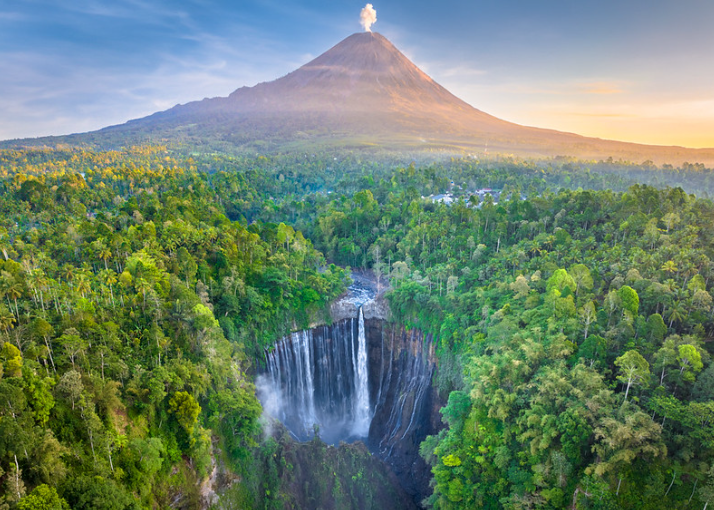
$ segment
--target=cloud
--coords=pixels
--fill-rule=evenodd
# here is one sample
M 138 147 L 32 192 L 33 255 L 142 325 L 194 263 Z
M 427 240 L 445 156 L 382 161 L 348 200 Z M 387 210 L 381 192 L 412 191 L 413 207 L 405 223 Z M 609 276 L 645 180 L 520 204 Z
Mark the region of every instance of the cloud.
M 239 12 L 203 2 L 183 3 L 176 9 L 163 0 L 119 0 L 112 4 L 98 0 L 56 3 L 49 0 L 28 0 L 14 15 L 0 13 L 0 134 L 0 139 L 67 134 L 97 129 L 147 115 L 174 105 L 209 97 L 226 96 L 237 88 L 277 78 L 310 60 L 304 51 L 293 52 L 294 42 L 276 36 L 272 23 L 269 30 Z M 3 20 L 24 15 L 21 23 Z M 32 15 L 35 11 L 45 13 L 41 16 Z M 204 8 L 215 12 L 199 13 Z
M 555 114 L 565 116 L 596 117 L 603 118 L 626 118 L 655 121 L 694 121 L 707 120 L 714 126 L 714 99 L 705 98 L 685 100 L 667 100 L 657 97 L 641 97 L 641 98 L 623 103 L 607 103 L 603 108 L 603 105 L 586 105 L 571 103 L 565 103 L 551 110 Z M 708 130 L 714 133 L 714 128 Z M 584 105 L 588 109 L 583 109 Z

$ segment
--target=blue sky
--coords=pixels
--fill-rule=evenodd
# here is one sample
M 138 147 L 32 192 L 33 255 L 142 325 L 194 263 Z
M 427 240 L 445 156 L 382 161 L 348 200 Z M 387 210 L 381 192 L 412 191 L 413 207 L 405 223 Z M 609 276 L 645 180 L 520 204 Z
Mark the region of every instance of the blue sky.
M 473 1 L 373 0 L 378 19 L 373 29 L 383 34 L 434 79 L 477 108 L 510 121 L 595 136 L 648 143 L 714 147 L 714 5 L 711 0 L 598 0 L 495 0 Z M 113 0 L 0 0 L 0 139 L 81 132 L 119 123 L 193 100 L 228 94 L 238 87 L 276 79 L 313 58 L 359 29 L 359 13 L 365 2 L 333 1 Z

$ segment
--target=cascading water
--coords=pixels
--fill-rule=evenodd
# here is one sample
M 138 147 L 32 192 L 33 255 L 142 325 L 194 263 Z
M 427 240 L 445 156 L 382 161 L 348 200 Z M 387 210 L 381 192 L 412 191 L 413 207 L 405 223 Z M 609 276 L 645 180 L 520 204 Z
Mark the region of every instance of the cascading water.
M 361 437 L 367 436 L 369 429 L 371 418 L 368 383 L 367 352 L 363 310 L 360 306 L 358 321 L 358 343 L 356 375 L 355 379 L 356 385 L 355 414 L 355 419 L 353 431 L 354 435 Z
M 342 440 L 346 441 L 367 437 L 371 415 L 368 387 L 366 343 L 363 320 L 348 319 L 332 326 L 323 326 L 308 330 L 294 333 L 280 341 L 271 352 L 266 353 L 268 384 L 263 386 L 261 398 L 264 402 L 271 396 L 275 402 L 273 413 L 282 421 L 298 440 L 307 440 L 312 436 L 315 424 L 319 427 L 320 435 L 326 442 L 335 444 Z

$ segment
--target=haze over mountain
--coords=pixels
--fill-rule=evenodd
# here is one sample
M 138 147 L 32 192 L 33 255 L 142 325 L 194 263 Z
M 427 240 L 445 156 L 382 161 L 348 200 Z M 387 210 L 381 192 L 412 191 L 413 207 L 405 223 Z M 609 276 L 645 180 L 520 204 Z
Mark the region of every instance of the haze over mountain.
M 425 74 L 382 35 L 370 31 L 351 35 L 323 54 L 296 70 L 274 81 L 237 89 L 227 97 L 212 98 L 177 106 L 162 112 L 90 133 L 7 142 L 1 145 L 55 144 L 59 143 L 88 144 L 106 148 L 149 142 L 164 143 L 171 147 L 202 150 L 283 152 L 293 150 L 367 149 L 376 148 L 392 151 L 422 151 L 488 153 L 511 153 L 526 156 L 548 156 L 563 155 L 598 159 L 610 157 L 638 162 L 649 159 L 659 163 L 703 162 L 714 163 L 714 149 L 695 149 L 642 145 L 583 137 L 578 135 L 518 125 L 496 118 L 473 107 L 456 97 Z

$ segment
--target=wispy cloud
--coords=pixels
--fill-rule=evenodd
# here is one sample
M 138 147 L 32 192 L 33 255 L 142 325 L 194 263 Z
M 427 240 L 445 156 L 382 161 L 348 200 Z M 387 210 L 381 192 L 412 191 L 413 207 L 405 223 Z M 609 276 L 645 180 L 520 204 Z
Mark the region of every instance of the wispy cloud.
M 463 78 L 470 78 L 478 76 L 483 76 L 489 73 L 488 71 L 463 65 L 450 66 L 445 68 L 440 68 L 433 65 L 429 67 L 435 68 L 440 76 L 448 78 L 456 77 Z
M 153 113 L 183 103 L 208 97 L 225 96 L 239 87 L 273 79 L 286 73 L 304 62 L 302 53 L 295 54 L 286 50 L 284 41 L 238 18 L 223 17 L 219 20 L 199 16 L 195 10 L 190 14 L 163 1 L 121 0 L 112 3 L 95 0 L 81 0 L 59 4 L 41 0 L 27 0 L 31 5 L 24 8 L 40 11 L 56 9 L 52 25 L 32 19 L 22 26 L 12 25 L 17 45 L 0 45 L 0 139 L 66 134 L 96 129 Z M 192 0 L 202 9 L 220 9 L 216 3 Z M 33 31 L 42 31 L 42 37 L 35 40 L 24 35 Z M 13 32 L 0 33 L 0 41 L 12 39 Z M 158 30 L 144 29 L 147 25 L 162 28 Z M 111 26 L 106 31 L 97 39 L 104 26 Z
M 124 20 L 134 21 L 149 25 L 165 25 L 170 22 L 179 22 L 186 21 L 190 18 L 184 10 L 173 5 L 158 1 L 152 2 L 141 0 L 116 0 L 112 2 L 101 0 L 74 0 L 70 2 L 55 3 L 39 0 L 40 4 L 44 3 L 51 6 L 59 12 L 67 12 L 92 17 L 114 18 Z M 75 18 L 76 23 L 83 23 L 82 19 Z M 98 19 L 97 23 L 102 23 Z

